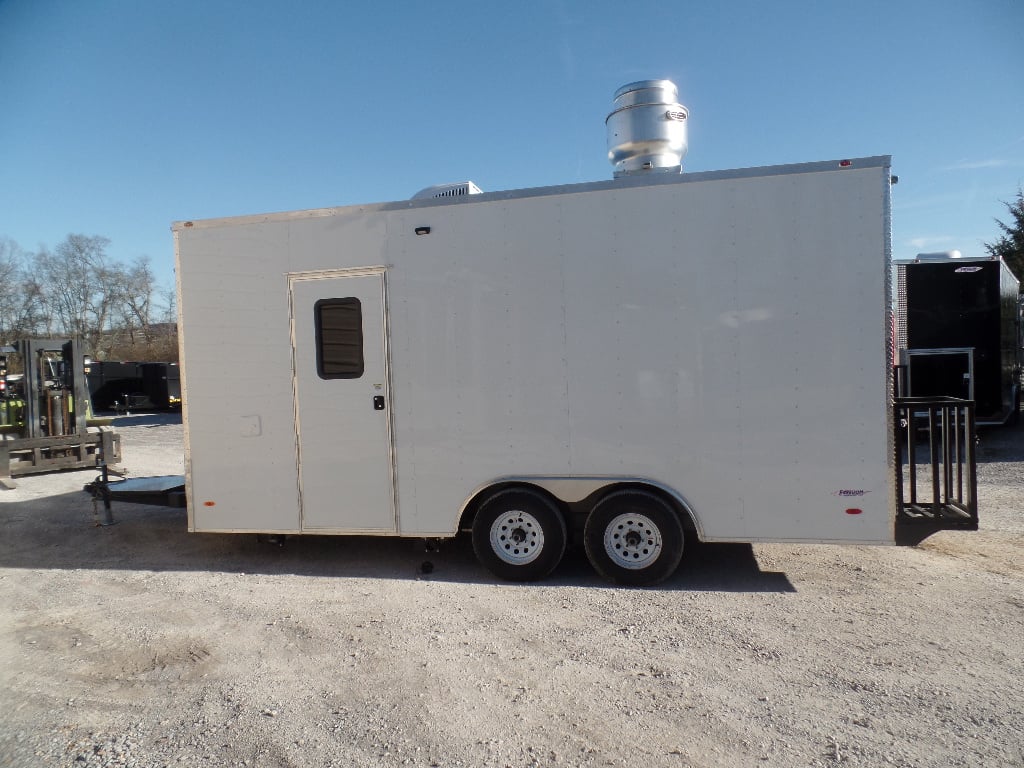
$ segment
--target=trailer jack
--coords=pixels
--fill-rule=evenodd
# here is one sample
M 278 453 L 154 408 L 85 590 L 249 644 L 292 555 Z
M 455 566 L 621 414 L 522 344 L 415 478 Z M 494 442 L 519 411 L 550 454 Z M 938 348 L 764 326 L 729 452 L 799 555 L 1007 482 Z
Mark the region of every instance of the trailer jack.
M 91 483 L 86 485 L 85 490 L 90 493 L 93 499 L 94 525 L 98 527 L 104 527 L 116 524 L 112 512 L 112 503 L 109 485 L 109 469 L 102 457 L 97 460 L 97 467 L 100 471 L 100 475 Z M 99 514 L 98 503 L 102 498 L 104 510 L 101 520 Z

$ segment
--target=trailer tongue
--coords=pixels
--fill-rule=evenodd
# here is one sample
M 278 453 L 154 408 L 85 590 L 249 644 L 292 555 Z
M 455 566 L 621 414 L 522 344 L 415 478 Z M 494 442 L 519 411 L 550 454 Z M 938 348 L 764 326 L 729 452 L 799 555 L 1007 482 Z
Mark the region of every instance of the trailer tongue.
M 98 480 L 86 486 L 86 490 L 94 490 L 97 495 L 115 501 L 130 503 L 185 508 L 185 475 L 167 475 L 120 479 L 113 482 Z

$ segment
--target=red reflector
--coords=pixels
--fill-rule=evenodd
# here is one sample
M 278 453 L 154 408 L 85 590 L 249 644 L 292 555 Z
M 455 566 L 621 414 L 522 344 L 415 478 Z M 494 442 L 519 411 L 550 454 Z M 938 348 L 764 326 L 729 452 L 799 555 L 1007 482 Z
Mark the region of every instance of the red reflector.
M 213 501 L 206 501 L 202 504 L 204 504 L 204 506 L 210 507 L 215 506 L 215 502 Z
M 856 508 L 849 508 L 845 510 L 846 514 L 851 515 L 857 515 L 862 514 L 862 509 Z
M 839 166 L 844 168 L 852 166 L 852 161 L 847 159 L 846 159 L 839 161 Z

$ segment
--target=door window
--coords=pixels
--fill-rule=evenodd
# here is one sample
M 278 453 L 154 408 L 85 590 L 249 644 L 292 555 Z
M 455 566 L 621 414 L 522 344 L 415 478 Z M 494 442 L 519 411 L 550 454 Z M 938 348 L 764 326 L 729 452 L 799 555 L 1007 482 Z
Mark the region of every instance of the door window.
M 324 379 L 359 379 L 364 373 L 363 334 L 361 304 L 357 297 L 322 299 L 314 304 L 316 340 L 316 352 L 317 374 Z

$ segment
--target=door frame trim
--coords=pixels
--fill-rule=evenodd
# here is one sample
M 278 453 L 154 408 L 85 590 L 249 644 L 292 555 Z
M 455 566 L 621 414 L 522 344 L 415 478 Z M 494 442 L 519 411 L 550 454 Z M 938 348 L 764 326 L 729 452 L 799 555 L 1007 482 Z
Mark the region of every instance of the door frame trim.
M 400 522 L 393 412 L 391 365 L 390 316 L 388 301 L 387 266 L 381 265 L 355 268 L 347 268 L 301 271 L 285 273 L 289 317 L 290 349 L 292 370 L 293 418 L 295 441 L 295 467 L 297 486 L 300 532 L 313 534 L 330 534 L 345 533 L 371 535 L 401 535 Z M 382 318 L 380 319 L 383 339 L 382 359 L 384 370 L 386 436 L 389 467 L 391 506 L 392 510 L 391 529 L 337 528 L 306 528 L 303 500 L 303 477 L 301 469 L 302 446 L 299 407 L 296 316 L 295 310 L 294 288 L 297 284 L 329 279 L 380 276 Z

